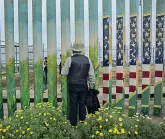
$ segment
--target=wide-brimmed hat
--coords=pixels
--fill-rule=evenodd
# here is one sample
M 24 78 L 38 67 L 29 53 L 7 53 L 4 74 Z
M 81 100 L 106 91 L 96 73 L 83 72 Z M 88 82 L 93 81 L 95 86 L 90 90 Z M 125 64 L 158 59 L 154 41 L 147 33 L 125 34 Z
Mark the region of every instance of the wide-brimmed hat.
M 73 46 L 71 46 L 72 51 L 80 52 L 84 51 L 85 45 L 82 43 L 74 43 Z

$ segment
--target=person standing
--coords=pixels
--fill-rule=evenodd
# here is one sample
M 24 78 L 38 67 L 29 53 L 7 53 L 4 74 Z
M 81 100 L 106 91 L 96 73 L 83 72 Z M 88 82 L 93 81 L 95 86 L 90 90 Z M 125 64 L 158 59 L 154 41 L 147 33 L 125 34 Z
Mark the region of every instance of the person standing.
M 89 88 L 94 88 L 95 82 L 95 78 L 93 66 L 91 60 L 87 57 L 82 54 L 83 51 L 85 47 L 84 44 L 78 43 L 74 43 L 72 47 L 71 47 L 73 54 L 72 56 L 67 58 L 62 69 L 61 73 L 62 75 L 66 75 L 68 80 L 68 87 L 70 102 L 70 112 L 69 119 L 72 126 L 76 126 L 77 125 L 77 121 L 78 105 L 79 107 L 79 117 L 80 121 L 84 121 L 86 116 L 85 100 L 87 92 L 88 92 L 88 82 L 89 84 Z
M 47 71 L 48 73 L 47 64 L 47 57 L 45 57 L 44 60 L 44 85 L 46 87 L 44 87 L 46 91 L 47 87 Z

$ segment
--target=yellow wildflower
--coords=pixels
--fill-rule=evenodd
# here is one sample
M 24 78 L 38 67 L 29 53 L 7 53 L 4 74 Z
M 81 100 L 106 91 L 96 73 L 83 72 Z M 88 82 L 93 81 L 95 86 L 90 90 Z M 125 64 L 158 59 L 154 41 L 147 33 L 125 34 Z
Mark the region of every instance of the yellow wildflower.
M 3 129 L 4 134 L 6 131 L 6 129 Z
M 138 122 L 139 122 L 139 119 L 135 120 Z
M 131 134 L 129 130 L 128 134 Z
M 21 116 L 21 119 L 23 119 L 23 116 Z
M 44 116 L 46 116 L 46 113 L 44 113 Z
M 125 132 L 124 128 L 122 128 L 121 131 L 122 134 L 126 133 Z
M 30 133 L 31 134 L 33 134 L 32 130 Z
M 110 129 L 109 132 L 112 133 L 112 129 Z
M 98 121 L 101 121 L 102 119 L 101 115 L 100 117 L 99 115 Z
M 25 123 L 28 124 L 28 122 Z
M 90 136 L 93 138 L 94 138 L 94 135 Z
M 22 134 L 25 134 L 25 131 L 23 131 Z
M 138 135 L 138 133 L 139 132 L 135 131 L 135 134 Z
M 54 121 L 56 121 L 56 118 L 53 118 Z
M 120 123 L 120 126 L 123 126 L 123 123 Z
M 6 138 L 3 136 L 2 136 L 2 139 Z
M 6 119 L 6 116 L 4 116 L 4 119 Z
M 105 121 L 108 122 L 108 119 L 106 117 Z
M 100 127 L 101 128 L 102 128 L 101 124 Z
M 19 130 L 16 130 L 16 134 L 18 131 Z
M 96 134 L 99 134 L 99 131 L 96 131 Z
M 50 120 L 52 120 L 52 117 L 50 117 Z
M 111 115 L 108 117 L 112 118 L 114 116 Z
M 7 129 L 11 128 L 10 127 L 10 125 L 5 128 Z
M 117 130 L 117 134 L 120 134 L 119 130 L 118 132 Z
M 16 119 L 18 116 L 19 115 L 16 115 Z
M 138 127 L 136 124 L 135 127 Z
M 27 131 L 31 130 L 29 129 L 31 128 L 27 128 Z
M 39 113 L 39 117 L 41 114 L 42 113 Z
M 103 136 L 105 134 L 101 133 L 100 132 L 100 136 Z
M 119 118 L 119 121 L 122 122 L 122 118 Z
M 87 125 L 87 122 L 85 122 L 84 125 Z

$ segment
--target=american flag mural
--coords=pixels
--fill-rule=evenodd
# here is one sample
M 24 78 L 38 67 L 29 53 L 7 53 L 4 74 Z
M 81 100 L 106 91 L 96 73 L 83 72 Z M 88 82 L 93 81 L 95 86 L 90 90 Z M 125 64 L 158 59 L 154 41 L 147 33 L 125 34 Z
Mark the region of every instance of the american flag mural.
M 130 94 L 134 92 L 136 89 L 136 61 L 138 57 L 138 51 L 137 36 L 137 17 L 135 16 L 131 17 L 130 18 L 130 70 L 129 79 L 130 77 L 129 85 L 130 83 L 129 90 Z
M 104 17 L 103 20 L 103 66 L 104 66 L 108 67 L 109 65 L 109 17 Z
M 137 35 L 137 16 L 131 16 L 130 19 L 130 62 L 129 60 L 130 65 L 129 82 L 129 110 L 128 114 L 129 116 L 133 116 L 136 113 L 137 109 L 137 92 L 136 87 L 137 89 L 138 75 L 137 77 L 138 69 L 138 52 Z
M 123 49 L 124 51 L 123 46 L 123 24 L 124 20 L 123 22 L 123 17 L 118 17 L 116 22 L 117 22 L 116 26 L 117 25 L 116 29 L 117 27 L 117 35 L 116 33 L 117 37 L 116 35 L 117 39 L 117 44 L 116 59 L 116 99 L 118 102 L 121 98 L 122 99 L 123 83 L 123 52 L 124 54 Z
M 142 74 L 142 91 L 143 89 L 142 98 L 142 112 L 144 115 L 148 115 L 149 111 L 149 107 L 150 91 L 150 74 L 151 66 L 150 68 L 151 56 L 151 47 L 150 43 L 151 41 L 150 39 L 151 33 L 150 34 L 151 29 L 150 22 L 151 24 L 151 16 L 149 15 L 145 15 L 147 16 L 143 16 L 143 57 Z
M 163 40 L 164 36 L 164 15 L 157 15 L 156 20 L 156 42 L 155 59 L 155 86 L 154 91 L 155 95 L 154 100 L 154 114 L 156 115 L 160 115 L 161 111 L 162 94 L 162 87 L 163 83 L 162 85 L 163 71 L 163 63 L 164 51 L 163 53 L 164 49 L 163 50 L 164 42 Z
M 106 68 L 106 69 L 103 74 L 103 93 L 102 97 L 103 103 L 104 104 L 108 101 L 109 95 L 109 40 L 110 42 L 109 37 L 109 16 L 105 16 L 103 19 L 103 66 L 107 67 Z

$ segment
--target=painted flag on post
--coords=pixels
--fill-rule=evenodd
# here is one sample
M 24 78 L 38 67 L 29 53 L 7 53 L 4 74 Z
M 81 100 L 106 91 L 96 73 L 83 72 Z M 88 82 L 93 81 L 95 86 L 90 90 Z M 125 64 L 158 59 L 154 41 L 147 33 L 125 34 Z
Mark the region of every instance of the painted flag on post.
M 101 1 L 103 2 L 103 66 L 107 67 L 103 74 L 103 104 L 104 104 L 109 101 L 109 107 L 111 107 L 112 101 L 112 1 L 110 0 L 105 0 Z
M 151 67 L 151 44 L 150 46 L 151 38 L 151 21 L 152 1 L 150 0 L 146 0 L 144 1 L 143 2 L 143 56 L 142 73 L 142 112 L 144 115 L 148 115 L 149 113 L 149 105 L 150 95 L 151 73 L 150 75 Z
M 164 50 L 163 46 L 164 46 L 164 14 L 164 10 L 165 4 L 164 0 L 157 0 L 156 7 L 156 39 L 156 43 L 155 60 L 155 77 L 154 94 L 154 115 L 159 116 L 161 115 L 162 103 L 162 98 L 163 84 L 162 79 L 163 81 L 163 66 Z
M 124 93 L 123 84 L 124 86 L 123 82 L 124 72 L 124 14 L 125 0 L 119 0 L 115 1 L 117 2 L 116 6 L 117 12 L 116 27 L 117 31 L 116 37 L 117 39 L 117 43 L 116 60 L 116 101 L 115 108 L 120 110 L 123 111 L 124 111 L 124 95 L 125 97 Z
M 137 72 L 138 66 L 138 50 L 137 33 L 137 21 L 138 5 L 138 1 L 131 0 L 130 3 L 130 63 L 129 84 L 129 108 L 128 115 L 130 116 L 134 116 L 132 115 L 136 114 L 137 108 L 137 100 L 138 84 L 138 79 L 137 81 L 138 75 L 138 70 Z

